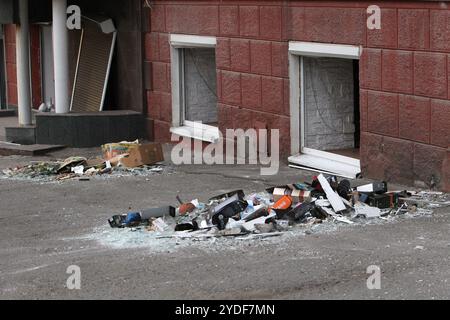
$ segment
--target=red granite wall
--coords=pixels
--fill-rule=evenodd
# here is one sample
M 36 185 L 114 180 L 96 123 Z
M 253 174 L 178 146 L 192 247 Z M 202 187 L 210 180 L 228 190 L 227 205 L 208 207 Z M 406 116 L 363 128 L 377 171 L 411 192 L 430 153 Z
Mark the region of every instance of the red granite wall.
M 5 37 L 5 55 L 7 79 L 8 105 L 17 106 L 18 103 L 17 98 L 17 83 L 16 60 L 16 56 L 15 25 L 4 25 Z M 30 25 L 30 56 L 31 70 L 32 92 L 32 104 L 33 108 L 38 108 L 42 102 L 41 71 L 41 65 L 40 34 L 39 25 Z
M 279 128 L 282 136 L 281 149 L 286 156 L 290 149 L 289 124 L 288 40 L 360 45 L 364 48 L 360 63 L 361 129 L 361 159 L 364 176 L 409 184 L 419 181 L 429 183 L 433 175 L 441 187 L 448 184 L 448 166 L 444 167 L 444 161 L 448 156 L 447 148 L 450 144 L 450 8 L 447 4 L 435 2 L 365 1 L 153 1 L 150 20 L 151 30 L 146 36 L 146 60 L 152 63 L 153 90 L 148 91 L 148 113 L 154 124 L 154 133 L 156 141 L 168 141 L 171 117 L 170 64 L 168 37 L 170 33 L 177 33 L 216 36 L 218 41 L 216 51 L 217 63 L 220 128 Z M 382 30 L 368 30 L 366 8 L 374 3 L 382 8 Z

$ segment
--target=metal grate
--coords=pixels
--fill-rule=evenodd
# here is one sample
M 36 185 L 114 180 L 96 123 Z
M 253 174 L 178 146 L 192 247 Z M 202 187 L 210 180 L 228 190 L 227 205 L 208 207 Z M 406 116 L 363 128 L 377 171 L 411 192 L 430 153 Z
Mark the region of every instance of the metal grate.
M 71 108 L 71 112 L 97 112 L 102 110 L 112 55 L 114 48 L 114 44 L 116 37 L 116 32 L 108 34 L 103 33 L 96 24 L 87 22 L 84 27 L 81 41 L 72 97 Z

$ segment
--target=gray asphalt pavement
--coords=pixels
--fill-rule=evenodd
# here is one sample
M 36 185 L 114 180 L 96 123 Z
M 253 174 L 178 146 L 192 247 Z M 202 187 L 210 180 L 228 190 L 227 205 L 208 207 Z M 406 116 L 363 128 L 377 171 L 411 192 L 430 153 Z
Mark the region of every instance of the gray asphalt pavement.
M 141 242 L 135 246 L 111 236 L 107 221 L 107 217 L 134 209 L 176 204 L 175 195 L 179 192 L 185 199 L 198 198 L 203 200 L 220 193 L 240 188 L 248 192 L 260 191 L 271 184 L 308 180 L 313 174 L 283 167 L 279 175 L 262 179 L 255 167 L 217 167 L 187 166 L 174 168 L 174 172 L 146 176 L 103 178 L 82 181 L 74 180 L 57 183 L 0 179 L 0 299 L 261 299 L 450 299 L 450 208 L 439 209 L 433 215 L 414 218 L 400 218 L 394 222 L 363 225 L 336 225 L 332 229 L 318 232 L 293 232 L 268 240 L 245 240 L 227 239 L 205 242 L 173 240 Z M 66 286 L 67 268 L 72 265 L 79 266 L 81 271 L 81 290 L 69 290 Z M 366 285 L 369 265 L 378 265 L 381 270 L 381 289 L 369 290 Z M 20 157 L 0 157 L 0 169 L 27 162 L 32 158 Z M 57 153 L 53 157 L 63 156 Z

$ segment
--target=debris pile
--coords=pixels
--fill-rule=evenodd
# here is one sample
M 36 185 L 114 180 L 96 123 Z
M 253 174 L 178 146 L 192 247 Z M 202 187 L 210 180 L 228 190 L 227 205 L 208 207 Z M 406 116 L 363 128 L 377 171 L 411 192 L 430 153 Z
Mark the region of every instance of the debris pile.
M 90 159 L 78 156 L 70 157 L 64 160 L 46 161 L 39 161 L 31 162 L 29 165 L 3 170 L 3 174 L 7 177 L 11 178 L 28 179 L 46 179 L 59 181 L 77 178 L 81 180 L 88 180 L 92 176 L 110 174 L 114 172 L 124 174 L 133 174 L 160 173 L 164 171 L 164 166 L 155 164 L 164 161 L 161 144 L 155 143 L 142 144 L 137 140 L 133 142 L 126 142 L 107 144 L 102 146 L 103 156 Z
M 436 192 L 414 192 L 402 191 L 388 192 L 387 182 L 377 182 L 352 188 L 349 180 L 338 181 L 336 176 L 326 177 L 322 174 L 313 178 L 312 183 L 299 183 L 270 188 L 260 193 L 254 193 L 246 196 L 242 190 L 233 191 L 210 198 L 206 204 L 196 199 L 186 203 L 177 195 L 178 207 L 169 206 L 114 216 L 107 221 L 112 228 L 128 228 L 132 231 L 146 231 L 159 234 L 158 238 L 201 239 L 235 236 L 246 236 L 254 238 L 278 236 L 296 226 L 321 224 L 325 222 L 353 224 L 362 219 L 386 219 L 398 215 L 413 212 L 424 214 L 430 213 L 426 207 L 430 205 L 434 207 L 450 206 L 450 201 L 444 198 L 445 194 Z M 433 195 L 434 199 L 428 201 L 425 197 Z

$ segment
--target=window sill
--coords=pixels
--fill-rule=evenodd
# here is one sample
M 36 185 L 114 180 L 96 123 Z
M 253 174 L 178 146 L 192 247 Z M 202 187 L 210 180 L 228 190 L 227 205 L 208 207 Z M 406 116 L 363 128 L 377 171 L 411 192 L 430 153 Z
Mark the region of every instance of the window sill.
M 306 170 L 345 177 L 348 178 L 355 179 L 361 171 L 360 164 L 359 160 L 349 158 L 346 162 L 339 161 L 342 156 L 338 156 L 333 154 L 329 156 L 325 157 L 324 156 L 307 154 L 302 153 L 298 155 L 292 156 L 288 158 L 290 168 L 291 167 Z
M 170 128 L 170 132 L 179 136 L 192 138 L 194 139 L 212 143 L 215 143 L 219 141 L 220 137 L 219 128 L 203 124 L 199 124 L 195 126 L 196 127 L 187 125 L 179 127 L 174 127 Z

